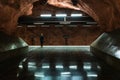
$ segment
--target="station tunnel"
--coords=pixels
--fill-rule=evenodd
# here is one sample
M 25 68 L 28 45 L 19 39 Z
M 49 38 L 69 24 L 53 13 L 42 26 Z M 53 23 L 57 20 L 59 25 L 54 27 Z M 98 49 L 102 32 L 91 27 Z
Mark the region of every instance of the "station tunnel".
M 120 43 L 119 15 L 115 15 L 115 11 L 119 13 L 118 8 L 116 1 L 111 5 L 112 0 L 108 1 L 101 0 L 103 1 L 96 0 L 96 1 L 72 0 L 44 0 L 46 1 L 38 0 L 28 0 L 24 1 L 20 0 L 20 1 L 15 0 L 9 1 L 5 1 L 1 0 L 0 2 L 1 6 L 0 15 L 0 55 L 0 80 L 120 80 L 120 52 L 119 50 L 120 46 L 119 41 Z M 42 43 L 41 41 L 41 33 L 44 38 Z M 114 9 L 112 14 L 111 9 Z M 106 15 L 107 13 L 111 13 L 107 16 Z M 104 12 L 100 14 L 101 10 Z M 103 10 L 100 9 L 103 8 Z

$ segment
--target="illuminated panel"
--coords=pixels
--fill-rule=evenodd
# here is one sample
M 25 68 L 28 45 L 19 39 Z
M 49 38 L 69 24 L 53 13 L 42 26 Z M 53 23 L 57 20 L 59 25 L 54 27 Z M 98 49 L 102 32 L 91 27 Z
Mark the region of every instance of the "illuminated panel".
M 82 16 L 82 14 L 71 14 L 72 17 L 78 17 Z
M 10 49 L 16 49 L 18 47 L 14 44 L 12 45 L 11 45 Z
M 119 58 L 120 60 L 120 50 L 119 50 L 115 53 L 115 57 Z
M 87 62 L 84 62 L 84 64 L 83 68 L 86 70 L 90 70 L 91 68 L 91 63 Z
M 61 72 L 61 75 L 70 75 L 72 73 L 70 72 Z
M 19 67 L 21 70 L 23 68 L 22 64 L 20 64 Z
M 63 69 L 63 66 L 61 65 L 56 65 L 55 67 L 58 69 Z
M 42 80 L 57 80 L 52 78 L 54 77 L 50 76 L 44 76 L 46 77 Z M 37 79 L 40 80 L 42 79 Z
M 42 72 L 35 72 L 35 75 L 33 76 L 37 77 L 42 78 L 40 77 L 45 77 L 44 73 Z
M 24 58 L 23 61 L 24 62 L 28 59 L 26 58 Z
M 30 70 L 34 70 L 38 67 L 36 67 L 36 63 L 34 62 L 28 62 L 28 69 Z
M 51 17 L 53 15 L 49 14 L 42 14 L 39 16 L 44 17 Z
M 77 66 L 75 65 L 70 65 L 69 68 L 72 69 L 77 69 Z
M 29 65 L 35 66 L 37 64 L 34 62 L 28 62 L 28 66 Z
M 56 14 L 56 17 L 66 17 L 68 15 L 66 14 Z
M 87 72 L 87 77 L 97 77 L 98 75 L 94 72 Z
M 43 63 L 42 66 L 43 69 L 47 69 L 50 68 L 49 64 L 47 63 Z
M 70 80 L 83 80 L 83 77 L 81 76 L 72 76 L 72 79 Z

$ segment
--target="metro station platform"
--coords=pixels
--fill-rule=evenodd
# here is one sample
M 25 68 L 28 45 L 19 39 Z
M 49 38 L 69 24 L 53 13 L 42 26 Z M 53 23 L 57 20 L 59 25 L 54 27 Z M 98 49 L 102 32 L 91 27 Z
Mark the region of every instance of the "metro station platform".
M 17 75 L 18 80 L 120 80 L 120 72 L 108 65 L 104 62 L 98 59 L 95 56 L 94 57 L 90 51 L 90 47 L 88 46 L 43 46 L 43 48 L 42 48 L 39 46 L 29 46 L 29 52 L 27 55 L 27 57 L 22 60 L 19 65 L 19 69 Z

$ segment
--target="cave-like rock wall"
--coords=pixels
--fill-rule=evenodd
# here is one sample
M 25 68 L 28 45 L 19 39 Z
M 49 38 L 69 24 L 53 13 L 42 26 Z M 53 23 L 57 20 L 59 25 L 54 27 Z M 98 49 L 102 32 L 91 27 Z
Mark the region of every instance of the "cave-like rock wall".
M 95 19 L 98 23 L 99 24 L 101 25 L 101 30 L 106 31 L 111 31 L 115 29 L 120 28 L 120 0 L 79 0 L 79 1 L 78 5 L 80 9 L 84 12 L 88 14 Z
M 114 29 L 120 28 L 120 0 L 78 0 L 78 4 L 77 5 L 80 9 L 82 11 L 86 13 L 95 19 L 101 27 L 101 30 L 104 31 L 112 31 Z M 32 3 L 38 0 L 0 0 L 0 31 L 3 31 L 8 34 L 13 34 L 16 28 L 17 24 L 17 20 L 19 16 L 24 15 L 28 15 L 32 13 L 31 11 L 33 6 Z
M 0 0 L 0 31 L 2 31 L 8 34 L 12 34 L 12 36 L 17 26 L 17 21 L 19 16 L 24 15 L 28 15 L 32 13 L 32 7 L 34 6 L 31 4 L 37 0 Z
M 101 25 L 101 30 L 104 31 L 112 31 L 112 30 L 120 28 L 120 19 L 119 21 L 120 17 L 120 0 L 71 0 L 73 1 L 77 1 L 76 6 L 78 8 L 82 11 L 86 13 L 95 19 L 98 23 L 99 24 Z M 51 5 L 59 7 L 75 9 L 76 8 L 70 6 L 73 4 L 69 4 L 70 2 L 70 0 L 54 0 L 56 1 L 52 0 L 48 0 L 48 3 Z M 77 8 L 76 10 L 78 10 Z M 63 5 L 64 4 L 66 5 Z

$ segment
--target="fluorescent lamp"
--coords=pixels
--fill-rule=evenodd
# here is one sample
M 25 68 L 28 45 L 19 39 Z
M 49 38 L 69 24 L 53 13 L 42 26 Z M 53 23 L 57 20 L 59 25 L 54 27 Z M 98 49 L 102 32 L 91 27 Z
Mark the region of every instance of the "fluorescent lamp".
M 24 62 L 28 59 L 26 58 L 24 58 L 23 61 Z
M 77 69 L 77 66 L 76 65 L 72 65 L 68 67 L 71 69 Z
M 87 62 L 84 62 L 84 64 L 83 69 L 88 70 L 89 70 L 93 67 L 91 67 L 91 63 Z
M 38 67 L 32 65 L 28 65 L 29 70 L 34 70 Z
M 34 62 L 28 62 L 28 66 L 29 65 L 35 66 L 37 64 Z
M 48 63 L 44 63 L 43 65 L 42 63 L 42 68 L 45 69 L 51 68 L 50 67 Z
M 74 75 L 74 77 L 73 75 L 71 80 L 84 80 L 82 76 L 80 75 L 76 76 L 78 75 Z
M 58 69 L 63 69 L 63 66 L 61 65 L 56 65 L 55 67 Z
M 19 66 L 20 69 L 23 69 L 23 67 L 21 63 Z
M 28 68 L 31 70 L 35 70 L 36 68 L 36 63 L 34 62 L 28 62 Z
M 50 66 L 42 66 L 42 68 L 46 69 L 50 68 Z
M 95 74 L 87 74 L 88 77 L 97 77 L 99 75 Z
M 120 50 L 118 50 L 115 54 L 115 58 L 116 56 L 119 60 L 120 58 Z
M 35 77 L 42 78 L 40 77 L 45 77 L 44 73 L 40 72 L 36 72 L 35 75 Z
M 82 14 L 71 14 L 72 17 L 77 17 L 82 16 Z
M 98 75 L 94 72 L 87 72 L 87 77 L 97 77 Z
M 44 17 L 51 17 L 53 15 L 49 14 L 42 14 L 39 16 Z
M 56 17 L 66 17 L 68 15 L 66 14 L 56 14 Z
M 61 75 L 70 75 L 72 73 L 70 72 L 61 72 Z
M 16 49 L 17 48 L 16 45 L 13 44 L 13 46 L 12 44 L 10 49 Z

